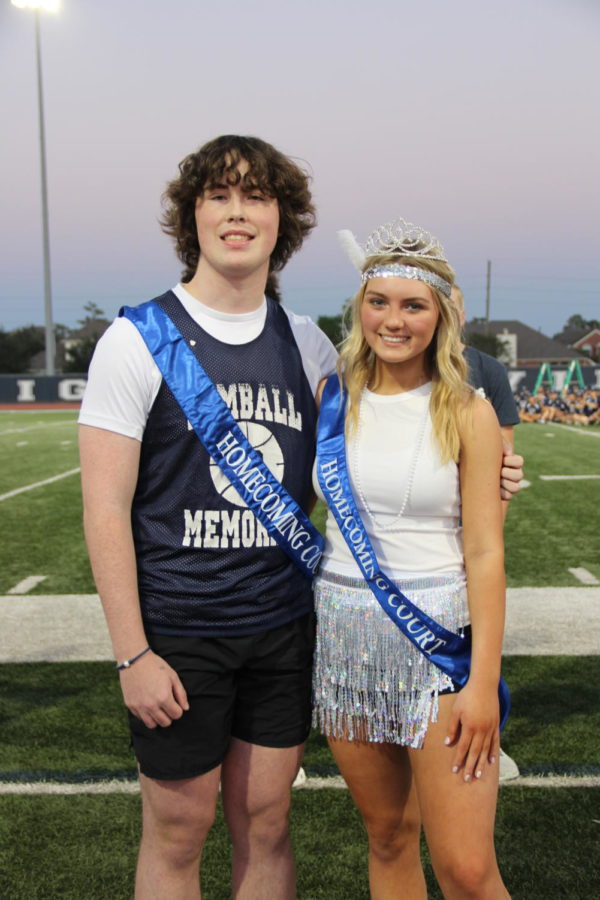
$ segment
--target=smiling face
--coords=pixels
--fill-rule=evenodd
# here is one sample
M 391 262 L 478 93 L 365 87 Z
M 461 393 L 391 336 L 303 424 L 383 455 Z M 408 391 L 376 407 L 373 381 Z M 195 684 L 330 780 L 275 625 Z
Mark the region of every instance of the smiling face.
M 226 279 L 236 281 L 253 276 L 262 277 L 266 281 L 270 257 L 278 238 L 279 220 L 278 201 L 258 188 L 250 190 L 244 179 L 249 167 L 247 161 L 241 160 L 238 168 L 241 178 L 238 184 L 230 185 L 223 177 L 223 182 L 206 187 L 196 201 L 195 216 L 200 252 L 197 274 L 217 273 Z
M 367 282 L 360 309 L 360 319 L 364 338 L 376 356 L 375 379 L 377 385 L 384 386 L 389 378 L 396 383 L 399 377 L 406 383 L 408 390 L 412 381 L 414 386 L 430 376 L 427 350 L 433 339 L 439 318 L 438 304 L 430 287 L 421 281 L 397 277 L 375 277 Z

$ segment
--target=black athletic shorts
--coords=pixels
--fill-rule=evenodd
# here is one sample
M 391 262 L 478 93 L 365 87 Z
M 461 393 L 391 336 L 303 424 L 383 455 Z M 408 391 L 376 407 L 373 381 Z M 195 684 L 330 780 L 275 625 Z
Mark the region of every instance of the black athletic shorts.
M 302 744 L 308 736 L 311 719 L 311 679 L 315 629 L 315 613 L 308 613 L 275 629 L 253 635 L 229 637 L 179 636 L 150 635 L 152 650 L 166 660 L 178 674 L 186 690 L 190 709 L 167 727 L 147 728 L 139 718 L 129 714 L 132 745 L 142 773 L 154 779 L 173 780 L 193 777 L 206 773 L 223 762 L 232 737 L 264 747 L 285 748 Z

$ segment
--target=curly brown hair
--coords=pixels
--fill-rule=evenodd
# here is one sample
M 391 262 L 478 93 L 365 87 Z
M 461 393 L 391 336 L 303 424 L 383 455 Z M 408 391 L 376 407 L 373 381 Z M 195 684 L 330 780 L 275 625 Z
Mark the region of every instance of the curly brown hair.
M 206 188 L 225 182 L 231 185 L 241 184 L 244 191 L 260 190 L 278 201 L 280 222 L 278 239 L 270 258 L 266 293 L 277 301 L 281 300 L 277 278 L 274 273 L 281 270 L 301 245 L 316 223 L 316 215 L 309 188 L 309 176 L 293 161 L 268 143 L 256 137 L 225 135 L 208 142 L 179 163 L 179 177 L 169 182 L 162 198 L 164 211 L 161 223 L 163 231 L 174 238 L 177 255 L 184 265 L 181 281 L 188 282 L 194 276 L 200 255 L 195 216 L 196 200 Z M 248 172 L 242 177 L 238 169 L 241 160 L 248 162 Z

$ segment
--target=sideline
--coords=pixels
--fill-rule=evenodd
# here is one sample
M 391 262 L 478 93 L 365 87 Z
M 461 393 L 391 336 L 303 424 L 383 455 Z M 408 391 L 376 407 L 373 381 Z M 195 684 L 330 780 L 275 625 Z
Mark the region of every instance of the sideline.
M 14 782 L 0 782 L 0 795 L 93 795 L 122 794 L 135 795 L 139 794 L 139 784 L 137 780 L 112 779 L 103 782 L 85 783 L 67 783 L 44 781 L 24 783 Z M 523 776 L 500 783 L 500 790 L 516 787 L 535 788 L 593 788 L 600 787 L 600 776 L 590 775 L 575 776 L 555 775 L 538 775 L 534 776 Z M 309 777 L 302 783 L 294 786 L 294 790 L 320 790 L 324 789 L 347 790 L 347 786 L 340 775 L 325 777 Z
M 0 502 L 25 492 L 36 489 L 55 482 L 78 473 L 80 472 L 80 468 L 79 467 L 44 480 L 39 482 L 24 486 L 4 494 L 0 495 Z
M 0 595 L 0 663 L 89 661 L 112 660 L 112 650 L 98 594 L 78 595 Z M 570 587 L 508 588 L 507 593 L 506 627 L 503 652 L 505 656 L 516 655 L 558 655 L 593 656 L 600 655 L 600 587 L 579 585 Z M 64 629 L 64 621 L 69 623 L 68 631 Z

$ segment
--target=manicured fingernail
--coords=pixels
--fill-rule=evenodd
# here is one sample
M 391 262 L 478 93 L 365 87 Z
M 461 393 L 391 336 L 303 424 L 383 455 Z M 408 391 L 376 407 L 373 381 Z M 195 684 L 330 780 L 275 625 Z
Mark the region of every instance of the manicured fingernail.
M 454 774 L 458 773 L 459 769 L 456 765 L 452 767 L 452 771 Z
M 476 778 L 479 779 L 482 777 L 482 771 L 480 770 L 478 770 L 475 775 Z
M 496 757 L 495 756 L 491 756 L 489 760 L 491 765 L 494 765 L 496 761 Z
M 444 742 L 445 745 L 449 745 L 451 741 L 450 737 L 445 737 Z
M 471 778 L 471 775 L 469 774 L 465 774 L 464 779 L 465 782 L 470 782 Z

